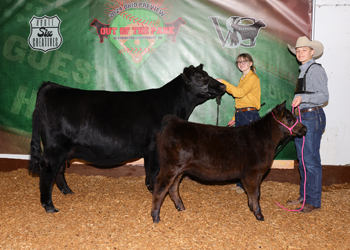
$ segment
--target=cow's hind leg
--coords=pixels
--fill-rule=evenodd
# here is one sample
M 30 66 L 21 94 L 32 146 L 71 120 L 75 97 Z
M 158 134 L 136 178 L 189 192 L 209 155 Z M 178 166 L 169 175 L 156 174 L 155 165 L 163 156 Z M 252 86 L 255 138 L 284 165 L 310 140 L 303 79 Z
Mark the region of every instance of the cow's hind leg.
M 182 211 L 186 209 L 185 208 L 181 198 L 179 194 L 179 186 L 181 179 L 183 175 L 184 174 L 181 174 L 177 176 L 174 182 L 170 188 L 169 191 L 169 195 L 173 202 L 174 202 L 175 206 L 178 211 Z
M 65 195 L 74 193 L 69 187 L 67 183 L 64 175 L 66 167 L 69 166 L 69 162 L 67 162 L 65 161 L 62 165 L 56 177 L 56 184 L 60 191 Z
M 46 152 L 44 152 L 43 159 L 41 163 L 40 176 L 40 183 L 41 203 L 44 208 L 45 208 L 46 212 L 51 213 L 58 212 L 58 209 L 55 208 L 52 201 L 52 191 L 54 183 L 55 183 L 56 177 L 60 169 L 60 167 L 63 163 L 63 160 L 59 160 L 55 157 L 50 157 L 50 155 L 56 155 L 54 154 L 58 151 L 52 152 L 52 150 L 46 150 Z M 59 158 L 63 159 L 63 157 Z
M 260 194 L 261 178 L 255 177 L 257 178 L 249 178 L 241 179 L 241 181 L 243 185 L 248 196 L 248 205 L 250 209 L 254 214 L 258 221 L 264 221 L 264 216 L 262 215 L 261 208 L 259 203 L 260 199 Z
M 163 174 L 165 175 L 160 174 L 162 173 L 160 172 L 156 180 L 156 181 L 153 192 L 152 201 L 152 207 L 151 214 L 154 223 L 158 223 L 160 220 L 159 213 L 160 215 L 160 209 L 162 205 L 166 195 L 167 194 L 170 187 L 172 186 L 176 176 L 169 177 L 169 175 Z
M 145 181 L 145 183 L 148 189 L 151 193 L 153 193 L 155 182 L 160 169 L 159 164 L 156 148 L 153 149 L 155 150 L 150 150 L 148 154 L 144 158 L 144 164 L 146 176 Z

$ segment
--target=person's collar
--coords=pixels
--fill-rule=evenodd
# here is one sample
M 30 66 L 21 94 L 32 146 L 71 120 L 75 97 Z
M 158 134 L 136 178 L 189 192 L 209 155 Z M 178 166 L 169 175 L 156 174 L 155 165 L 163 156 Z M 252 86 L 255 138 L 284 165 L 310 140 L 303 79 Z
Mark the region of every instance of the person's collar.
M 315 63 L 315 59 L 313 58 L 311 59 L 305 63 L 299 66 L 300 69 L 307 68 L 312 64 Z
M 245 75 L 247 76 L 253 73 L 253 72 L 250 68 L 250 71 Z
M 250 75 L 253 71 L 250 69 L 248 73 L 244 76 L 242 75 L 240 79 L 241 80 L 245 79 L 246 77 Z

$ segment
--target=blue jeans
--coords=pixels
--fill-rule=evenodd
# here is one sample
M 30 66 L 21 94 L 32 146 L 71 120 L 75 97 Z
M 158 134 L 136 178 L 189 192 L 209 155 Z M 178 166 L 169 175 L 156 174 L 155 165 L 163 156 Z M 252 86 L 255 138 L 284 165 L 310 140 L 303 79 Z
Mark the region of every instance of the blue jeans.
M 252 111 L 239 112 L 235 113 L 235 127 L 237 127 L 249 124 L 250 123 L 259 120 L 260 118 L 259 112 L 256 110 Z M 243 189 L 244 189 L 242 184 L 239 180 L 237 183 L 237 186 L 242 188 Z
M 249 124 L 250 123 L 259 120 L 260 118 L 259 112 L 256 109 L 255 111 L 251 111 L 239 112 L 235 113 L 235 127 L 237 127 Z
M 304 152 L 303 153 L 306 172 L 306 198 L 305 202 L 315 207 L 321 207 L 322 178 L 322 169 L 320 153 L 320 148 L 321 138 L 324 130 L 326 126 L 326 119 L 325 114 L 322 108 L 315 111 L 308 112 L 301 114 L 301 121 L 307 128 L 307 132 L 305 136 Z M 302 161 L 302 150 L 303 138 L 295 137 L 295 144 L 297 153 L 297 157 L 299 161 L 299 171 L 301 176 L 300 187 L 300 198 L 304 200 L 304 188 L 305 176 L 304 169 Z

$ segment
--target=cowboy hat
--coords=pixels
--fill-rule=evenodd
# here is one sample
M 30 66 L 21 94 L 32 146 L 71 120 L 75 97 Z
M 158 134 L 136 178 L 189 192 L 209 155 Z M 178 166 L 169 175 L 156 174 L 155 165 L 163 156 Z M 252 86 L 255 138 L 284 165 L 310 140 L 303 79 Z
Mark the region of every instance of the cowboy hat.
M 296 45 L 297 46 L 293 47 L 288 44 L 288 47 L 290 51 L 294 54 L 296 54 L 296 53 L 295 49 L 299 47 L 309 47 L 313 49 L 314 50 L 314 54 L 313 57 L 318 57 L 322 55 L 324 47 L 323 46 L 319 41 L 313 40 L 315 41 L 310 41 L 306 36 L 302 36 L 297 39 Z

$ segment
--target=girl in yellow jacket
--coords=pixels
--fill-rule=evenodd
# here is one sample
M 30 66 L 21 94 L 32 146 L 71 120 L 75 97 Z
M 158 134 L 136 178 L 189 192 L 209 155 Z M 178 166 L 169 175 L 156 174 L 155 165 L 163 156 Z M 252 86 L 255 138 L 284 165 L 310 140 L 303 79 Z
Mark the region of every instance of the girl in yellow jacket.
M 244 53 L 237 56 L 236 64 L 239 69 L 242 73 L 242 77 L 240 78 L 239 83 L 237 87 L 222 79 L 216 79 L 226 85 L 226 91 L 230 94 L 235 98 L 235 107 L 236 109 L 235 114 L 228 124 L 230 126 L 236 125 L 236 127 L 246 125 L 252 122 L 260 119 L 259 113 L 260 105 L 261 92 L 260 83 L 259 77 L 255 73 L 256 71 L 252 57 L 248 53 Z
M 256 75 L 256 71 L 252 57 L 248 53 L 243 53 L 238 56 L 236 60 L 236 64 L 238 68 L 242 73 L 242 77 L 240 78 L 239 83 L 237 87 L 232 85 L 228 82 L 222 79 L 216 79 L 226 85 L 226 91 L 230 94 L 235 98 L 235 114 L 228 124 L 230 127 L 235 125 L 236 127 L 246 125 L 250 123 L 260 119 L 259 111 L 260 107 L 261 90 L 259 77 Z M 237 182 L 236 193 L 244 193 L 243 186 L 241 182 Z

